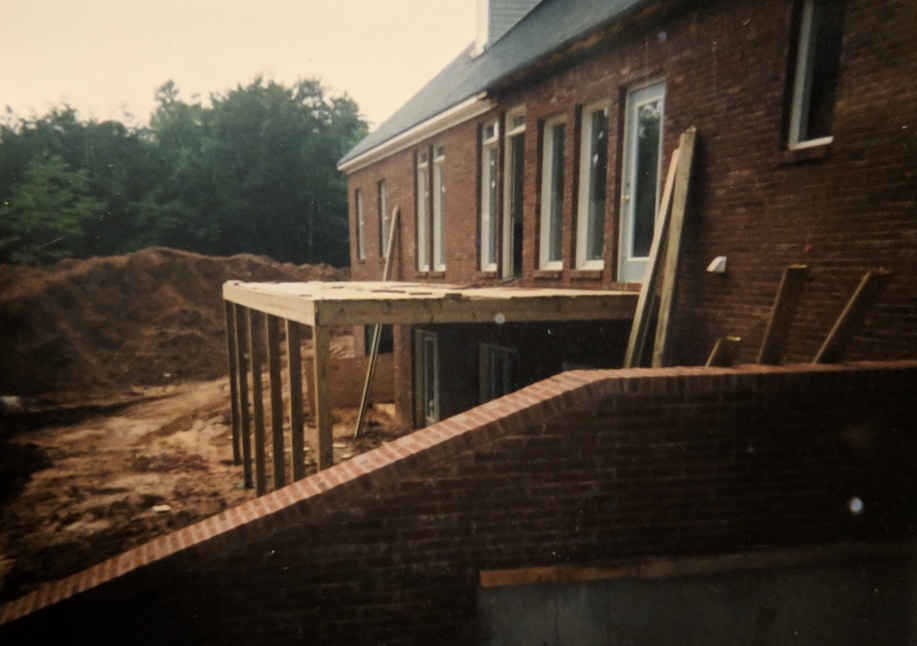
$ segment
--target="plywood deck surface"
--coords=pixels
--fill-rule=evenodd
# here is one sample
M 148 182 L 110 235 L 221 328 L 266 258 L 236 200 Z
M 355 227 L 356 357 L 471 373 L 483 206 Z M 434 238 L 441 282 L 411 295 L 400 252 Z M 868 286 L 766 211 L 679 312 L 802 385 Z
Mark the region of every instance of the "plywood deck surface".
M 637 293 L 623 291 L 501 287 L 465 287 L 449 285 L 406 282 L 316 282 L 294 283 L 249 283 L 231 281 L 224 284 L 223 295 L 226 300 L 270 314 L 310 325 L 453 323 L 466 322 L 504 322 L 582 320 L 628 320 L 632 318 L 637 298 Z

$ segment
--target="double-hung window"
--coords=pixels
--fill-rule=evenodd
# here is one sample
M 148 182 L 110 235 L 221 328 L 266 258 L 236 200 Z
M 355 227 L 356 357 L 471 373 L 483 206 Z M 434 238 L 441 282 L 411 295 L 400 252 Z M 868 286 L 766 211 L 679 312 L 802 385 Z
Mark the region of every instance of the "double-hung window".
M 495 121 L 485 125 L 482 130 L 481 145 L 480 225 L 480 270 L 485 271 L 497 271 L 497 255 L 499 231 L 497 206 L 498 202 L 497 171 L 499 159 L 499 124 Z
M 365 244 L 364 231 L 365 227 L 363 205 L 362 189 L 356 189 L 354 195 L 354 206 L 356 234 L 357 258 L 360 260 L 364 260 L 366 256 L 365 249 Z
M 564 196 L 565 156 L 565 122 L 563 117 L 556 117 L 545 121 L 543 131 L 543 141 L 540 237 L 539 267 L 543 269 L 558 269 L 562 267 L 562 239 Z
M 434 147 L 432 188 L 433 194 L 432 206 L 433 224 L 433 265 L 435 271 L 444 271 L 446 267 L 445 244 L 445 193 L 446 189 L 444 172 L 445 158 L 445 151 L 443 146 L 439 145 Z
M 423 151 L 417 154 L 416 175 L 416 196 L 417 202 L 416 207 L 417 271 L 425 272 L 430 270 L 429 219 L 429 211 L 428 207 L 430 195 L 429 190 L 429 152 Z
M 802 5 L 789 126 L 789 148 L 794 149 L 827 144 L 831 142 L 835 97 L 838 80 L 843 31 L 843 0 L 804 0 Z
M 522 272 L 524 186 L 525 178 L 525 145 L 526 113 L 523 106 L 507 113 L 505 119 L 505 155 L 503 179 L 503 206 L 501 232 L 502 278 L 519 277 Z
M 380 254 L 383 258 L 387 257 L 390 223 L 390 216 L 387 209 L 387 190 L 385 180 L 378 180 L 377 187 L 377 201 L 378 217 Z
M 576 256 L 576 267 L 582 269 L 601 269 L 605 266 L 603 259 L 608 160 L 608 138 L 609 104 L 607 101 L 586 106 L 582 112 L 581 127 Z

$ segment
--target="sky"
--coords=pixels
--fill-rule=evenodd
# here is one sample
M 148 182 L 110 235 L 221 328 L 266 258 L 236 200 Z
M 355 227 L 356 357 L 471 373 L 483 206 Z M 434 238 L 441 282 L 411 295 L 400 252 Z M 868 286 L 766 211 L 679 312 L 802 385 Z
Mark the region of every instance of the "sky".
M 77 109 L 82 119 L 115 119 L 135 125 L 147 122 L 154 107 L 156 89 L 170 79 L 176 83 L 183 101 L 203 100 L 261 76 L 289 85 L 302 78 L 319 78 L 332 94 L 349 93 L 373 128 L 386 119 L 474 39 L 476 0 L 0 0 L 0 21 L 4 26 L 0 43 L 0 109 L 11 108 L 16 117 L 43 115 L 64 102 Z

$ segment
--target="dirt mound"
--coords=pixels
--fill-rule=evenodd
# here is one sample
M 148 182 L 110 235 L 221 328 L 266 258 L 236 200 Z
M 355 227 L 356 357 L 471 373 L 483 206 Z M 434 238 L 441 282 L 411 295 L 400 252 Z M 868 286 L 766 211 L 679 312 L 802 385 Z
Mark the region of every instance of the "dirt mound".
M 35 396 L 50 393 L 79 393 L 81 397 L 97 391 L 170 383 L 179 380 L 207 380 L 226 374 L 224 319 L 221 286 L 226 280 L 271 281 L 346 280 L 350 272 L 325 266 L 295 266 L 252 255 L 210 257 L 171 249 L 153 248 L 122 256 L 84 260 L 66 260 L 46 268 L 0 266 L 0 394 Z

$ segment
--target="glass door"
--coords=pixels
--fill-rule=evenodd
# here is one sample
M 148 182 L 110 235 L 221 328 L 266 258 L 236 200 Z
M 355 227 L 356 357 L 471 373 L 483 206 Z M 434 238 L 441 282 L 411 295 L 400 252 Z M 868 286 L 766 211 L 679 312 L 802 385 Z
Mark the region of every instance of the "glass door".
M 660 191 L 665 88 L 664 81 L 633 89 L 628 92 L 625 113 L 624 152 L 622 162 L 621 222 L 620 233 L 619 280 L 627 282 L 639 282 L 643 279 L 646 262 L 652 243 Z

